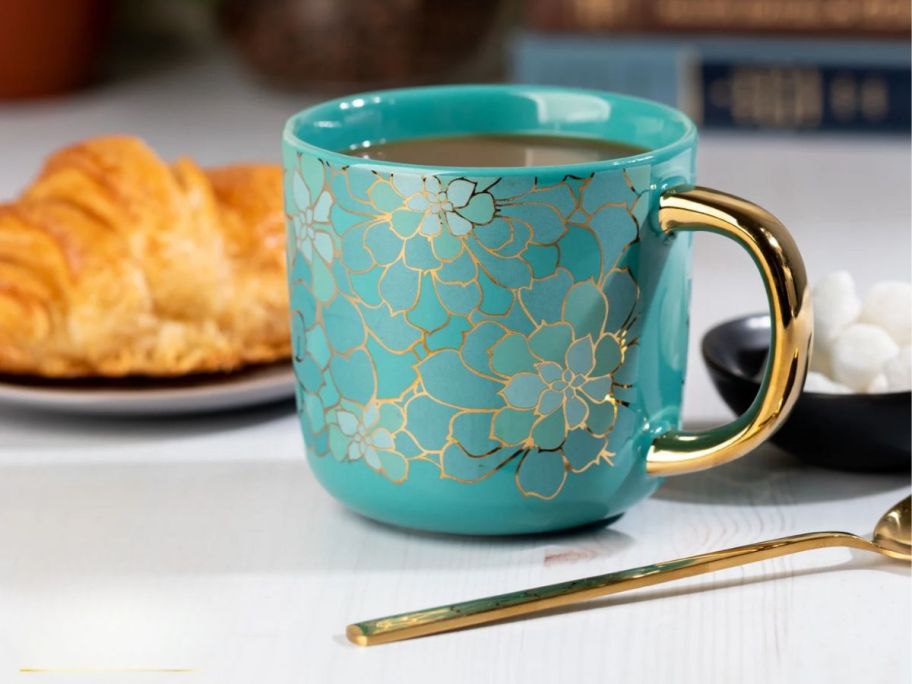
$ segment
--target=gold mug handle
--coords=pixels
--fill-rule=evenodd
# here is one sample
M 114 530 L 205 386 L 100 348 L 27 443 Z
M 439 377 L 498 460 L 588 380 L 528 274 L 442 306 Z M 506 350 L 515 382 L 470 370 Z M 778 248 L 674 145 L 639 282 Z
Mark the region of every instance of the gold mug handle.
M 761 273 L 769 301 L 771 317 L 771 341 L 766 370 L 758 395 L 745 413 L 731 423 L 705 432 L 669 431 L 656 437 L 647 455 L 647 473 L 658 476 L 675 475 L 703 470 L 732 461 L 751 451 L 772 435 L 788 415 L 802 389 L 808 365 L 812 335 L 812 313 L 805 266 L 793 238 L 779 220 L 763 209 L 743 199 L 717 191 L 700 187 L 665 193 L 659 200 L 658 225 L 667 236 L 680 231 L 703 231 L 719 234 L 735 241 L 749 252 Z

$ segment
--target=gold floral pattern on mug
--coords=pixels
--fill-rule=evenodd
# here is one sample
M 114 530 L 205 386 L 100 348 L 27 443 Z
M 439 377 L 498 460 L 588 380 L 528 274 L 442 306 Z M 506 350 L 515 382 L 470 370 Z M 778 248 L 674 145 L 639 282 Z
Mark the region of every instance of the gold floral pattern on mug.
M 547 499 L 555 497 L 572 474 L 612 462 L 610 434 L 627 409 L 631 360 L 637 344 L 639 288 L 631 272 L 630 258 L 649 205 L 649 168 L 637 167 L 543 183 L 533 176 L 477 177 L 382 173 L 359 166 L 338 166 L 300 153 L 286 176 L 289 269 L 291 275 L 298 402 L 307 441 L 316 456 L 363 464 L 395 483 L 406 481 L 412 461 L 431 462 L 445 479 L 475 483 L 506 467 L 514 468 L 516 486 L 523 495 Z

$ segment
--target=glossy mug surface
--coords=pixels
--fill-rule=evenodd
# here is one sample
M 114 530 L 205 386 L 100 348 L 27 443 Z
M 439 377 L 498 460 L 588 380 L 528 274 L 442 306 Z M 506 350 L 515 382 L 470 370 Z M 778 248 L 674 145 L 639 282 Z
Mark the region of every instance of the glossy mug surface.
M 380 92 L 331 101 L 296 114 L 285 127 L 284 156 L 289 275 L 298 409 L 310 466 L 324 487 L 347 506 L 374 519 L 411 528 L 474 534 L 526 533 L 566 528 L 618 515 L 657 488 L 661 479 L 646 473 L 646 455 L 655 435 L 678 427 L 687 349 L 691 235 L 663 235 L 655 223 L 658 198 L 668 188 L 693 184 L 697 137 L 693 124 L 681 113 L 658 104 L 612 94 L 547 87 L 457 86 Z M 596 137 L 648 149 L 637 156 L 561 166 L 490 168 L 425 167 L 362 158 L 342 152 L 362 143 L 446 135 L 514 132 Z

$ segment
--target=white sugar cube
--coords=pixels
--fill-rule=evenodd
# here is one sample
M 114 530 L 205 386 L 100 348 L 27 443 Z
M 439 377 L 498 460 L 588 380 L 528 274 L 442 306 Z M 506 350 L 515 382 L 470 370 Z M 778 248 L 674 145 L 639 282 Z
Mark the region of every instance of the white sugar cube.
M 833 341 L 830 357 L 834 380 L 857 392 L 864 392 L 880 372 L 885 362 L 897 354 L 899 347 L 885 331 L 872 325 L 863 323 L 854 323 L 842 330 Z
M 810 371 L 807 375 L 804 387 L 804 391 L 817 393 L 836 394 L 846 394 L 852 392 L 849 388 L 833 381 L 825 375 L 818 372 Z
M 809 371 L 827 376 L 831 376 L 831 367 L 828 349 L 823 349 L 816 343 L 816 337 L 812 350 Z
M 888 391 L 888 381 L 886 375 L 883 373 L 878 373 L 865 390 L 867 394 L 874 394 L 883 393 Z
M 816 365 L 822 369 L 826 368 L 832 341 L 843 328 L 856 320 L 861 310 L 861 303 L 857 295 L 854 280 L 846 270 L 827 274 L 813 289 L 812 296 L 814 319 L 814 353 L 821 358 Z
M 873 285 L 865 298 L 860 317 L 861 321 L 875 325 L 886 331 L 898 345 L 908 345 L 912 339 L 912 284 L 899 281 L 885 281 Z
M 885 363 L 883 368 L 888 391 L 907 391 L 912 390 L 912 346 L 906 346 L 899 350 L 899 352 Z

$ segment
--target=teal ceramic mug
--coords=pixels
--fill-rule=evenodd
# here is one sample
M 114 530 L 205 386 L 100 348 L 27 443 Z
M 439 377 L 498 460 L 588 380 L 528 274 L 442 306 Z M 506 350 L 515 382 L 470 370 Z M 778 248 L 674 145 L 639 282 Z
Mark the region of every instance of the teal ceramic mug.
M 609 93 L 550 87 L 493 85 L 420 88 L 369 93 L 324 103 L 293 115 L 284 131 L 285 202 L 288 221 L 288 266 L 298 410 L 310 465 L 325 489 L 355 511 L 384 522 L 425 530 L 477 534 L 511 534 L 554 530 L 614 517 L 653 491 L 664 476 L 704 469 L 738 458 L 768 437 L 788 414 L 804 381 L 811 333 L 810 308 L 803 263 L 788 232 L 772 215 L 739 198 L 694 186 L 695 125 L 682 113 L 655 103 Z M 679 431 L 688 331 L 691 231 L 712 231 L 736 240 L 754 257 L 768 292 L 774 333 L 765 381 L 753 406 L 732 424 L 699 434 Z M 570 136 L 613 141 L 647 150 L 630 157 L 559 166 L 489 168 L 428 167 L 362 158 L 345 153 L 371 143 L 439 136 L 510 133 Z

